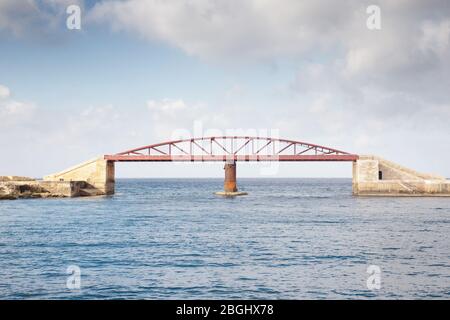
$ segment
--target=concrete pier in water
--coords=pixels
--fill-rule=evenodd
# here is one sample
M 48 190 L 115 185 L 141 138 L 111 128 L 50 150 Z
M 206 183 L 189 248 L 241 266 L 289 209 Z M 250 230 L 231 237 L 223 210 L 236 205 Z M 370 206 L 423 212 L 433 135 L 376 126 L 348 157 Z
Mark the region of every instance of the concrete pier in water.
M 229 161 L 231 162 L 226 162 L 224 166 L 225 175 L 224 184 L 224 191 L 214 193 L 217 195 L 226 196 L 234 196 L 247 195 L 247 193 L 245 192 L 239 192 L 237 187 L 236 176 L 236 162 L 234 161 Z

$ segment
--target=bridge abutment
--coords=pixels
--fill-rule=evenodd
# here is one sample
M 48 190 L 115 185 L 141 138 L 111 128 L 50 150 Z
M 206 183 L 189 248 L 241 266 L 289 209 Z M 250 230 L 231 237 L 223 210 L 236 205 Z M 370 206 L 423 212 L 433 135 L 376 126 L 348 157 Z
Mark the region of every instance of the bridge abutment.
M 352 187 L 354 195 L 371 196 L 450 196 L 450 181 L 440 176 L 421 173 L 376 156 L 360 156 L 359 159 L 353 162 L 353 172 Z
M 44 177 L 44 181 L 80 181 L 85 183 L 85 187 L 81 189 L 79 194 L 76 196 L 90 195 L 88 196 L 101 195 L 107 195 L 114 194 L 115 190 L 115 162 L 106 160 L 102 157 L 100 157 L 88 161 L 60 172 Z

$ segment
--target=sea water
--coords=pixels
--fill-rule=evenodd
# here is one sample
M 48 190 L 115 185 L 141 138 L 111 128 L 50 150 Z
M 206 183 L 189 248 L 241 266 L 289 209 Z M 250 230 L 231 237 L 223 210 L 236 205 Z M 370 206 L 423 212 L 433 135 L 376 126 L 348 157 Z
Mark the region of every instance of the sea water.
M 411 299 L 450 298 L 450 198 L 378 197 L 352 197 L 351 179 L 239 179 L 239 190 L 249 192 L 247 196 L 224 198 L 213 194 L 222 189 L 222 179 L 119 179 L 116 183 L 116 194 L 112 196 L 88 198 L 0 201 L 0 298 L 5 299 L 343 299 Z

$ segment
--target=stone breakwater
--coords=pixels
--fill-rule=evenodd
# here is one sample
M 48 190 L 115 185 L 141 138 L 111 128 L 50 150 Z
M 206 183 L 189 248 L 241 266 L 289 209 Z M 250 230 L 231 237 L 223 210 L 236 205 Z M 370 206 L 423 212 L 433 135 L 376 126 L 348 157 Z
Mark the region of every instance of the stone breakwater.
M 96 190 L 91 188 L 85 181 L 44 181 L 26 177 L 8 176 L 0 176 L 0 200 L 12 200 L 22 198 L 39 198 L 62 197 L 69 197 L 88 196 L 99 195 Z

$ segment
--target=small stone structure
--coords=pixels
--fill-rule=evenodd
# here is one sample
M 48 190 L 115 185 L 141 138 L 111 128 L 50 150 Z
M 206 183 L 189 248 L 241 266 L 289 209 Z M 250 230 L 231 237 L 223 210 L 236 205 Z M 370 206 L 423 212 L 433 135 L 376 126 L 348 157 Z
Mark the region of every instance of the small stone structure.
M 369 155 L 364 156 L 359 156 L 359 159 L 353 163 L 353 194 L 367 196 L 450 196 L 450 181 L 440 176 L 429 174 L 420 173 L 377 156 Z

